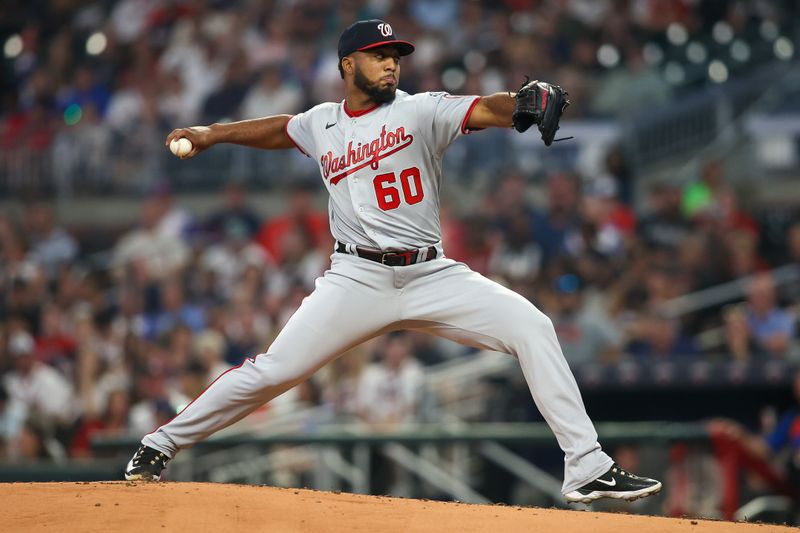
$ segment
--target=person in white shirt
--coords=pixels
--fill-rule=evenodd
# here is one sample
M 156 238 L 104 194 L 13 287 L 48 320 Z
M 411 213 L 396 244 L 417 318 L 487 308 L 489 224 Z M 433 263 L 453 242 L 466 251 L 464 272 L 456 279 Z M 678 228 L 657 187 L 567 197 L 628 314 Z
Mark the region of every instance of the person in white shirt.
M 142 206 L 141 225 L 122 236 L 115 247 L 112 256 L 112 263 L 116 268 L 121 269 L 131 264 L 138 269 L 143 269 L 142 274 L 149 279 L 162 279 L 167 277 L 184 266 L 189 258 L 189 248 L 180 238 L 160 231 L 158 206 L 153 199 L 148 199 Z
M 8 396 L 6 415 L 12 426 L 10 433 L 14 434 L 20 430 L 26 419 L 33 415 L 42 417 L 55 426 L 67 426 L 75 421 L 79 414 L 75 394 L 69 381 L 54 368 L 35 360 L 34 355 L 35 346 L 33 338 L 25 331 L 18 331 L 10 335 L 8 349 L 13 361 L 13 370 L 3 375 L 3 385 Z
M 416 421 L 424 389 L 424 378 L 421 366 L 411 352 L 411 342 L 406 333 L 396 332 L 389 335 L 380 361 L 367 367 L 361 376 L 357 393 L 357 406 L 359 417 L 368 424 L 382 426 L 396 426 Z
M 285 82 L 278 64 L 271 64 L 266 66 L 259 79 L 258 83 L 249 90 L 241 106 L 241 119 L 250 119 L 282 113 L 297 111 L 302 101 L 302 93 L 300 88 Z

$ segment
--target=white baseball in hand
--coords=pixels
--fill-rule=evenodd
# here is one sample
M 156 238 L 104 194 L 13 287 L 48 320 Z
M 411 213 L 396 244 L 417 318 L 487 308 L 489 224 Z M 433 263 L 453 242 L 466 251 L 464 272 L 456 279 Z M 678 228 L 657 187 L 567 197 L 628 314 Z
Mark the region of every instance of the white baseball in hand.
M 180 137 L 182 138 L 174 139 L 171 141 L 169 146 L 172 153 L 178 157 L 182 157 L 188 155 L 192 151 L 193 147 L 191 141 L 184 137 Z

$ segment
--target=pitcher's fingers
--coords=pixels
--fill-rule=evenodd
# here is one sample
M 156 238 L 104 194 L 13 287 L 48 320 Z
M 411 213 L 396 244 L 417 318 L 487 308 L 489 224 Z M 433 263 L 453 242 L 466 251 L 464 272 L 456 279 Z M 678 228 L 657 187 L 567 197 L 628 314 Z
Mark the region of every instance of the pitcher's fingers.
M 174 129 L 167 137 L 165 141 L 165 146 L 169 146 L 170 142 L 175 139 L 184 136 L 183 133 L 183 129 Z
M 183 156 L 180 157 L 180 159 L 187 159 L 193 157 L 198 153 L 198 149 L 196 145 L 193 143 L 193 147 L 191 151 L 187 154 Z

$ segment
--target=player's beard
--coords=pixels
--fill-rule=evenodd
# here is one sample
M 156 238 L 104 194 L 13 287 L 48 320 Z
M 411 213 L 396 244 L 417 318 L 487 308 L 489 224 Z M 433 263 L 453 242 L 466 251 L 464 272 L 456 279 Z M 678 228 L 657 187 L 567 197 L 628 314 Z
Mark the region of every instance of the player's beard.
M 373 103 L 381 105 L 393 101 L 396 95 L 396 85 L 389 85 L 384 88 L 380 87 L 379 82 L 371 83 L 366 77 L 357 65 L 354 71 L 354 82 L 355 86 L 367 95 Z

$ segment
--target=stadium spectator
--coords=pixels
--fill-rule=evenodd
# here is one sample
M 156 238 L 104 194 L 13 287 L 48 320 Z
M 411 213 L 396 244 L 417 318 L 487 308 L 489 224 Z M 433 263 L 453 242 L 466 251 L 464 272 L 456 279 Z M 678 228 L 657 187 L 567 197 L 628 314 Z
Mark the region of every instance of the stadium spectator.
M 246 59 L 242 52 L 238 52 L 230 61 L 222 84 L 207 96 L 202 105 L 201 112 L 201 119 L 202 123 L 225 122 L 240 118 L 240 106 L 246 95 L 250 86 L 250 73 L 248 72 Z
M 547 313 L 553 322 L 562 350 L 568 362 L 572 365 L 580 365 L 588 363 L 609 363 L 617 361 L 621 355 L 622 337 L 609 318 L 584 306 L 583 297 L 583 288 L 581 280 L 575 274 L 563 274 L 556 279 L 552 287 L 552 294 L 548 300 L 550 304 L 546 306 Z
M 95 108 L 100 116 L 104 116 L 108 105 L 111 94 L 106 84 L 96 80 L 94 68 L 87 64 L 83 64 L 78 66 L 75 72 L 72 85 L 64 88 L 60 92 L 57 102 L 59 109 L 64 110 L 73 104 L 84 109 L 90 106 Z
M 211 214 L 206 221 L 204 225 L 207 239 L 211 242 L 216 242 L 224 238 L 229 224 L 241 225 L 244 230 L 244 236 L 248 241 L 255 236 L 261 224 L 261 217 L 248 205 L 247 198 L 248 191 L 242 183 L 232 181 L 225 184 L 222 191 L 223 201 L 222 207 Z
M 502 180 L 494 199 L 494 208 L 497 212 L 494 223 L 499 231 L 500 238 L 494 247 L 490 256 L 488 267 L 491 275 L 500 277 L 513 284 L 532 282 L 542 268 L 543 252 L 533 233 L 533 211 L 525 199 L 525 182 L 523 176 L 511 173 Z
M 85 416 L 76 430 L 70 444 L 69 452 L 71 457 L 92 457 L 91 440 L 96 436 L 103 436 L 107 437 L 128 435 L 128 421 L 130 402 L 129 394 L 126 388 L 115 389 L 110 393 L 104 410 L 93 414 L 93 416 Z
M 691 228 L 683 216 L 680 208 L 681 194 L 679 186 L 669 183 L 657 183 L 649 190 L 649 212 L 643 219 L 638 228 L 638 233 L 645 244 L 652 249 L 665 249 L 671 251 L 677 250 L 685 241 L 690 232 Z
M 532 282 L 540 271 L 542 264 L 542 250 L 530 235 L 531 227 L 530 218 L 524 214 L 512 215 L 508 221 L 509 226 L 503 238 L 495 247 L 489 260 L 489 271 L 492 276 L 498 276 L 514 284 L 519 283 Z
M 24 217 L 25 221 L 25 228 L 29 237 L 31 259 L 43 267 L 49 279 L 55 278 L 61 268 L 72 263 L 77 256 L 79 251 L 78 242 L 62 227 L 56 225 L 55 217 L 51 207 L 42 203 L 35 203 L 27 207 Z
M 40 316 L 41 316 L 36 343 L 35 353 L 37 360 L 58 367 L 64 361 L 68 361 L 73 358 L 76 347 L 75 337 L 70 332 L 66 318 L 61 307 L 54 303 L 50 303 L 42 308 Z
M 131 269 L 136 281 L 147 281 L 166 278 L 184 267 L 189 258 L 189 250 L 179 237 L 170 232 L 159 232 L 159 224 L 163 213 L 155 199 L 149 198 L 142 203 L 141 210 L 141 226 L 122 236 L 115 246 L 113 253 L 112 263 L 117 269 L 118 275 L 123 275 L 127 269 Z
M 13 361 L 13 369 L 3 376 L 3 385 L 8 395 L 7 413 L 12 417 L 12 423 L 16 424 L 16 433 L 21 430 L 27 417 L 40 416 L 45 423 L 54 427 L 66 428 L 74 422 L 78 414 L 73 388 L 69 381 L 55 369 L 34 359 L 35 347 L 33 339 L 27 331 L 17 331 L 10 334 L 8 342 L 8 351 Z
M 358 412 L 358 392 L 361 376 L 367 364 L 369 353 L 367 345 L 360 345 L 341 356 L 331 364 L 327 366 L 322 378 L 322 398 L 334 421 L 348 422 L 356 419 Z
M 75 181 L 82 181 L 89 190 L 102 191 L 108 189 L 109 182 L 110 152 L 114 138 L 108 123 L 101 120 L 96 106 L 92 103 L 87 103 L 81 108 L 77 123 L 67 130 L 58 131 L 54 141 L 53 154 L 55 165 L 59 167 L 58 186 L 61 194 L 72 194 Z
M 800 219 L 791 224 L 786 233 L 786 251 L 787 257 L 784 261 L 788 263 L 800 264 Z
M 215 330 L 207 329 L 198 334 L 194 339 L 193 344 L 193 354 L 194 358 L 205 370 L 206 374 L 205 385 L 209 384 L 232 366 L 224 360 L 227 349 L 225 336 Z
M 756 347 L 755 346 L 748 330 L 748 324 L 745 312 L 738 306 L 725 308 L 723 316 L 724 318 L 724 329 L 725 345 L 731 357 L 736 360 L 746 360 L 751 358 Z
M 12 207 L 0 214 L 0 439 L 27 457 L 58 456 L 59 444 L 78 456 L 90 456 L 89 439 L 103 431 L 147 433 L 197 396 L 214 377 L 249 354 L 261 352 L 313 287 L 313 280 L 326 267 L 331 248 L 327 216 L 317 208 L 320 184 L 306 179 L 318 164 L 296 152 L 242 154 L 230 146 L 191 162 L 177 162 L 163 146 L 164 134 L 174 127 L 196 124 L 205 111 L 216 119 L 293 112 L 320 101 L 342 99 L 331 41 L 347 20 L 382 15 L 418 45 L 416 54 L 403 60 L 403 90 L 485 94 L 517 87 L 525 73 L 556 81 L 571 91 L 567 119 L 591 119 L 686 96 L 688 85 L 699 83 L 688 69 L 685 83 L 666 83 L 660 75 L 683 48 L 660 43 L 669 24 L 681 23 L 698 43 L 723 16 L 743 42 L 767 19 L 783 30 L 794 20 L 786 3 L 766 1 L 753 8 L 680 2 L 565 2 L 555 10 L 538 9 L 540 2 L 315 2 L 250 2 L 243 15 L 220 2 L 163 4 L 152 0 L 124 0 L 93 8 L 108 14 L 105 23 L 89 29 L 75 1 L 40 7 L 47 20 L 18 30 L 25 43 L 19 57 L 6 57 L 8 81 L 0 87 L 0 189 Z M 784 264 L 800 264 L 800 230 L 794 205 L 782 207 L 780 224 L 755 223 L 752 199 L 737 195 L 720 159 L 703 164 L 700 180 L 681 189 L 680 174 L 669 174 L 649 192 L 646 210 L 640 204 L 642 181 L 624 143 L 591 135 L 544 150 L 535 134 L 522 136 L 499 131 L 462 138 L 445 161 L 449 206 L 441 211 L 446 255 L 513 286 L 550 313 L 570 365 L 625 361 L 625 348 L 642 365 L 698 353 L 691 335 L 722 330 L 727 358 L 789 364 L 797 334 L 791 309 L 800 294 L 797 283 L 781 286 L 780 294 L 760 277 L 749 288 L 746 302 L 723 313 L 715 306 L 671 320 L 662 315 L 663 305 L 682 295 Z M 367 367 L 368 352 L 348 354 L 325 369 L 330 371 L 286 395 L 275 411 L 318 405 L 317 392 L 336 421 L 362 417 L 374 424 L 420 421 L 425 400 L 420 362 L 431 366 L 464 354 L 429 336 L 421 344 L 415 334 L 376 340 L 380 361 Z M 62 202 L 87 192 L 143 199 L 140 226 L 120 236 L 125 214 L 96 226 L 91 213 L 77 212 L 83 226 L 67 227 L 53 217 L 49 195 Z M 488 377 L 480 389 L 492 392 L 476 420 L 529 421 L 536 418 L 526 386 Z M 204 238 L 195 240 L 194 214 L 172 192 L 206 191 L 229 179 L 214 210 L 197 201 Z M 285 212 L 277 214 L 247 195 L 255 189 L 284 194 L 275 185 L 289 185 Z M 99 56 L 85 56 L 86 31 L 106 34 L 106 48 Z M 82 413 L 75 438 L 62 428 Z M 604 65 L 609 49 L 620 56 L 613 69 Z M 111 279 L 104 272 L 105 250 L 111 251 Z M 775 250 L 763 252 L 766 231 Z M 12 203 L 24 200 L 21 219 Z M 743 64 L 730 71 L 732 77 L 750 67 Z M 616 368 L 587 368 L 611 375 Z M 439 397 L 463 391 L 438 390 Z M 674 508 L 686 509 L 687 495 Z M 654 61 L 653 49 L 666 56 Z
M 698 232 L 688 233 L 680 243 L 677 252 L 677 264 L 685 279 L 687 291 L 699 290 L 716 285 L 728 280 L 728 272 L 725 264 L 726 256 L 725 243 L 714 238 L 706 233 Z
M 682 208 L 684 215 L 691 219 L 696 227 L 718 234 L 739 230 L 758 235 L 759 229 L 758 225 L 752 217 L 740 207 L 736 193 L 727 181 L 723 162 L 714 159 L 709 161 L 703 166 L 699 180 L 689 183 L 684 189 L 682 199 Z
M 791 264 L 796 265 L 800 268 L 800 219 L 791 223 L 788 227 L 785 233 L 785 245 L 780 251 L 781 254 L 776 263 L 782 265 Z M 800 302 L 800 279 L 787 284 L 781 291 L 781 295 L 782 301 L 789 302 Z
M 602 258 L 607 260 L 618 259 L 625 251 L 626 240 L 635 228 L 635 218 L 630 209 L 622 206 L 616 200 L 617 186 L 613 179 L 607 175 L 597 177 L 584 184 L 581 206 L 581 224 L 565 235 L 564 246 L 565 252 L 572 257 L 586 256 Z
M 673 517 L 694 516 L 712 517 L 719 518 L 721 514 L 720 506 L 722 482 L 719 466 L 714 457 L 708 453 L 704 446 L 695 444 L 678 443 L 672 445 L 669 452 L 668 486 L 668 494 L 663 506 L 666 514 Z
M 227 60 L 222 49 L 208 37 L 196 34 L 201 30 L 192 25 L 183 32 L 174 32 L 172 41 L 159 60 L 159 67 L 161 71 L 169 73 L 177 73 L 180 77 L 182 85 L 185 89 L 183 96 L 191 115 L 199 118 L 204 102 L 209 94 L 213 93 L 223 82 L 227 68 Z
M 247 119 L 256 118 L 284 113 L 294 113 L 299 109 L 301 102 L 301 96 L 297 88 L 286 82 L 281 74 L 281 68 L 278 63 L 264 65 L 259 81 L 247 93 L 241 104 L 241 119 Z
M 226 309 L 226 315 L 221 322 L 222 329 L 228 341 L 227 362 L 238 365 L 247 354 L 262 353 L 275 332 L 274 319 L 258 305 L 254 293 L 244 285 L 240 285 L 232 293 Z M 287 300 L 281 303 L 287 307 L 279 312 L 287 314 L 293 313 L 306 293 L 306 289 L 298 285 L 295 300 L 290 302 L 291 292 L 287 295 Z
M 768 416 L 762 418 L 762 424 L 758 432 L 752 432 L 739 422 L 728 419 L 715 419 L 708 423 L 709 433 L 715 441 L 718 453 L 722 453 L 728 456 L 727 462 L 732 464 L 736 470 L 736 476 L 740 475 L 742 468 L 746 468 L 749 473 L 757 474 L 760 479 L 767 482 L 767 486 L 772 490 L 796 497 L 796 492 L 800 486 L 800 407 L 800 372 L 796 372 L 792 383 L 793 405 L 776 418 Z
M 316 189 L 316 184 L 308 180 L 301 179 L 290 185 L 287 201 L 287 212 L 265 222 L 260 229 L 257 237 L 257 241 L 279 265 L 284 261 L 283 248 L 286 235 L 294 231 L 300 232 L 307 240 L 311 247 L 323 246 L 330 241 L 327 215 L 317 209 L 314 205 L 315 198 L 313 193 Z M 332 250 L 332 245 L 325 250 Z
M 380 360 L 370 365 L 361 373 L 356 394 L 356 405 L 358 417 L 371 428 L 380 430 L 398 428 L 420 420 L 422 407 L 425 394 L 423 370 L 411 352 L 412 344 L 406 332 L 393 332 L 386 337 L 384 345 L 380 347 Z M 411 487 L 410 472 L 398 468 L 394 462 L 380 454 L 372 454 L 371 483 L 377 493 L 397 495 L 409 494 Z
M 629 340 L 627 350 L 636 357 L 647 360 L 668 359 L 676 359 L 692 357 L 697 355 L 699 350 L 692 340 L 685 333 L 679 321 L 654 313 L 645 315 L 629 326 L 626 332 Z
M 758 256 L 758 235 L 746 230 L 732 230 L 725 232 L 723 241 L 728 261 L 728 266 L 725 273 L 730 279 L 736 279 L 768 270 L 768 265 Z
M 493 251 L 490 223 L 486 216 L 479 215 L 471 215 L 443 226 L 443 239 L 448 245 L 448 255 L 454 259 L 468 264 L 470 268 L 485 275 L 489 274 L 490 269 L 489 264 Z
M 137 374 L 134 386 L 134 397 L 138 399 L 131 407 L 129 414 L 130 433 L 137 433 L 141 431 L 148 431 L 165 423 L 174 417 L 178 409 L 187 405 L 191 401 L 178 390 L 171 390 L 168 386 L 166 376 L 160 372 L 157 365 L 145 368 Z
M 417 419 L 423 395 L 423 376 L 421 367 L 411 352 L 412 345 L 406 333 L 399 332 L 388 335 L 382 351 L 380 361 L 369 365 L 361 375 L 357 395 L 358 414 L 363 421 L 375 427 L 391 427 L 410 423 Z
M 190 359 L 181 371 L 178 385 L 180 394 L 187 398 L 193 399 L 198 397 L 208 386 L 209 373 L 207 367 L 196 359 Z
M 142 108 L 129 125 L 126 134 L 114 136 L 114 156 L 108 158 L 110 169 L 105 172 L 106 182 L 96 177 L 94 182 L 103 184 L 103 189 L 124 190 L 137 193 L 151 189 L 163 173 L 161 157 L 164 149 L 161 132 L 165 128 L 160 116 L 155 91 L 157 87 L 148 85 L 142 89 Z
M 244 276 L 245 272 L 250 268 L 254 268 L 260 271 L 272 266 L 272 260 L 263 248 L 252 242 L 249 233 L 250 229 L 244 219 L 233 216 L 225 220 L 220 241 L 206 248 L 200 258 L 200 262 L 205 271 L 213 275 L 217 293 L 222 295 L 231 291 Z
M 641 47 L 637 44 L 631 42 L 625 44 L 623 49 L 626 56 L 621 68 L 612 69 L 610 73 L 603 78 L 594 95 L 592 102 L 592 109 L 595 113 L 605 115 L 625 115 L 652 108 L 657 107 L 670 99 L 671 87 L 664 83 L 658 72 L 647 64 L 643 57 Z
M 30 254 L 27 245 L 20 232 L 16 230 L 10 219 L 0 214 L 0 259 L 0 282 L 5 290 L 6 294 L 11 290 L 13 286 L 21 284 L 26 285 L 31 284 L 42 286 L 45 279 L 43 270 Z
M 122 135 L 129 134 L 129 128 L 136 124 L 137 119 L 144 109 L 144 94 L 143 87 L 144 81 L 137 78 L 135 72 L 129 68 L 123 70 L 118 77 L 117 86 L 111 96 L 105 120 L 115 134 Z
M 774 282 L 770 274 L 759 274 L 747 285 L 747 302 L 743 305 L 729 308 L 725 314 L 725 330 L 728 347 L 735 358 L 744 359 L 752 357 L 775 356 L 783 357 L 788 355 L 792 346 L 791 343 L 796 331 L 796 319 L 792 314 L 777 305 Z
M 185 326 L 194 332 L 199 332 L 205 327 L 206 321 L 205 311 L 201 308 L 186 301 L 184 288 L 180 279 L 172 277 L 164 280 L 160 288 L 160 303 L 158 309 L 151 313 L 147 313 L 144 317 L 144 337 L 150 340 L 154 340 L 170 332 L 178 326 Z
M 558 172 L 549 176 L 547 183 L 547 206 L 545 211 L 536 213 L 534 220 L 534 234 L 543 250 L 545 263 L 563 254 L 567 235 L 578 228 L 580 219 L 579 208 L 580 196 L 578 179 L 574 175 Z
M 780 457 L 781 451 L 788 451 L 787 455 L 782 459 L 790 481 L 794 487 L 800 487 L 800 373 L 795 373 L 792 390 L 794 395 L 795 405 L 790 408 L 779 417 L 774 426 L 766 428 L 765 443 L 772 457 Z
M 168 182 L 163 182 L 155 185 L 150 193 L 150 195 L 154 203 L 158 219 L 156 231 L 163 237 L 180 239 L 184 241 L 188 241 L 194 229 L 194 222 L 193 217 L 189 210 L 177 204 L 175 197 Z
M 165 123 L 172 124 L 192 124 L 198 122 L 197 109 L 193 107 L 193 103 L 187 94 L 187 90 L 184 85 L 184 81 L 178 73 L 173 70 L 161 73 L 159 80 L 161 89 L 158 96 L 157 108 L 159 117 L 161 117 Z M 133 120 L 127 120 L 129 124 Z
M 57 458 L 63 459 L 64 451 L 60 444 L 51 436 L 49 427 L 47 422 L 34 416 L 26 420 L 18 434 L 11 441 L 9 445 L 9 457 L 20 463 L 33 463 L 40 460 Z

